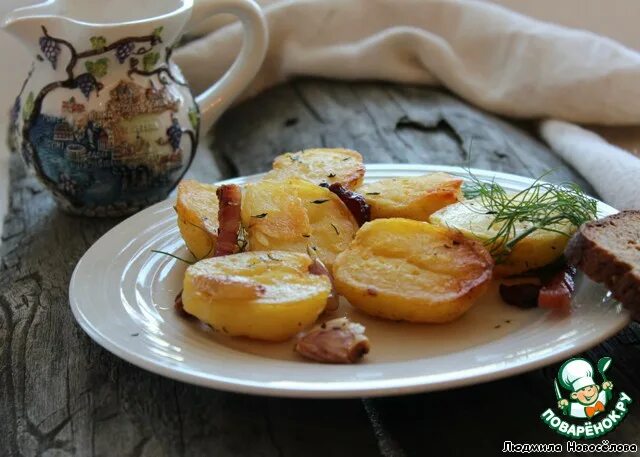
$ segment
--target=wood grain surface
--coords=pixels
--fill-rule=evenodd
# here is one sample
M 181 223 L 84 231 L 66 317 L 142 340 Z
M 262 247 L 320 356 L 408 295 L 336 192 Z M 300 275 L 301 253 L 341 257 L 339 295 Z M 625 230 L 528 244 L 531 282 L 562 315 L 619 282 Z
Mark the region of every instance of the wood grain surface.
M 57 210 L 51 198 L 31 176 L 26 175 L 18 157 L 11 158 L 11 200 L 0 249 L 0 456 L 325 456 L 382 455 L 386 456 L 435 455 L 494 455 L 501 452 L 503 442 L 562 442 L 537 418 L 542 411 L 555 403 L 551 383 L 557 365 L 499 381 L 462 389 L 394 398 L 320 401 L 266 398 L 228 393 L 192 386 L 160 377 L 126 363 L 96 345 L 77 327 L 68 305 L 68 284 L 75 264 L 90 245 L 118 221 L 113 219 L 93 220 L 69 216 Z M 307 147 L 338 146 L 359 150 L 368 162 L 403 162 L 459 164 L 536 176 L 554 168 L 550 181 L 572 180 L 592 189 L 541 143 L 507 122 L 481 112 L 444 93 L 428 89 L 369 83 L 344 83 L 304 80 L 279 86 L 230 110 L 219 122 L 211 141 L 215 159 L 202 147 L 189 176 L 208 181 L 267 170 L 274 155 Z M 615 360 L 609 377 L 635 400 L 640 402 L 640 328 L 636 323 L 588 353 L 591 358 L 609 354 Z M 634 442 L 640 435 L 640 414 L 635 403 L 631 415 L 607 438 L 613 442 Z

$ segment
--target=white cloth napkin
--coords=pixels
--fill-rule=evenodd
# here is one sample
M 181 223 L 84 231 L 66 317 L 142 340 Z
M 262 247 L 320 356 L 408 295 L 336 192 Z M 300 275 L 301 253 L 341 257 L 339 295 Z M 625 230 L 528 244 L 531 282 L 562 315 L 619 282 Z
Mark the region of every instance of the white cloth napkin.
M 465 0 L 273 0 L 262 2 L 269 26 L 270 42 L 264 65 L 244 96 L 250 96 L 285 80 L 301 75 L 343 79 L 373 79 L 444 86 L 468 101 L 485 109 L 505 116 L 535 118 L 558 118 L 573 122 L 618 125 L 640 124 L 640 55 L 609 39 L 583 31 L 568 29 L 535 20 L 488 3 Z M 609 203 L 618 207 L 640 207 L 640 193 L 635 190 L 640 177 L 639 159 L 608 144 L 591 132 L 550 123 L 542 127 L 543 135 L 550 145 L 589 180 Z M 209 24 L 214 31 L 178 50 L 175 57 L 196 92 L 201 91 L 221 76 L 235 58 L 242 40 L 242 32 L 238 22 L 219 28 L 220 21 Z M 593 167 L 599 162 L 616 162 L 629 179 L 611 178 L 611 171 Z
M 540 130 L 541 136 L 546 140 L 553 150 L 569 163 L 591 183 L 604 201 L 610 202 L 619 209 L 640 208 L 639 204 L 640 182 L 640 159 L 619 148 L 608 143 L 596 134 L 570 123 L 554 120 L 542 122 Z

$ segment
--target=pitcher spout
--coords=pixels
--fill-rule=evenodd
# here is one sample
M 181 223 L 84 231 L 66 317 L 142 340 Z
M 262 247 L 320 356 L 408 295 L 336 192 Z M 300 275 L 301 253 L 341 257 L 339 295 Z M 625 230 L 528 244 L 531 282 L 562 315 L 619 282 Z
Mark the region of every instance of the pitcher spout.
M 57 16 L 58 11 L 58 6 L 54 0 L 49 0 L 42 3 L 21 8 L 12 11 L 5 15 L 0 22 L 0 27 L 5 31 L 14 37 L 24 45 L 30 48 L 34 35 L 41 33 L 42 27 L 49 28 L 53 22 L 58 22 L 61 18 Z
M 49 34 L 67 37 L 70 42 L 89 39 L 92 35 L 119 36 L 130 34 L 135 35 L 142 29 L 164 26 L 166 39 L 174 40 L 179 34 L 190 15 L 193 0 L 148 0 L 131 2 L 130 0 L 121 0 L 106 2 L 102 0 L 48 0 L 38 4 L 17 9 L 0 19 L 0 27 L 32 50 L 34 46 L 41 47 L 40 38 Z

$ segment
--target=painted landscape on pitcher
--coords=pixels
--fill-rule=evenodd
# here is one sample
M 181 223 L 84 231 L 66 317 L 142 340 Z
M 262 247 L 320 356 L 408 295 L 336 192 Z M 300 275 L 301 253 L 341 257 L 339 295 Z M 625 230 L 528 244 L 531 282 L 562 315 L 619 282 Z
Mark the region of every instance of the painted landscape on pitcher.
M 145 201 L 157 199 L 156 193 L 165 191 L 167 184 L 175 180 L 183 168 L 183 152 L 180 146 L 182 131 L 174 115 L 179 109 L 179 101 L 171 96 L 164 86 L 155 87 L 150 79 L 148 87 L 143 87 L 133 82 L 121 81 L 111 92 L 104 111 L 87 110 L 84 104 L 72 97 L 62 102 L 60 111 L 63 117 L 39 114 L 29 131 L 31 141 L 41 152 L 42 168 L 49 178 L 57 183 L 61 191 L 72 198 L 81 198 L 84 205 L 97 206 L 112 202 L 114 206 L 136 204 L 141 204 Z M 170 127 L 166 130 L 160 126 L 170 122 Z M 158 115 L 168 116 L 163 123 Z

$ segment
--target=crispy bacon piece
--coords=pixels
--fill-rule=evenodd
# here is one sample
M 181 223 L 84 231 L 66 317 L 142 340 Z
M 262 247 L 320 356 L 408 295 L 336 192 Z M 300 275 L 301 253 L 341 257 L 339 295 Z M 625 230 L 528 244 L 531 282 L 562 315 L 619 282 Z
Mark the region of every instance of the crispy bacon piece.
M 518 284 L 510 285 L 500 284 L 499 291 L 502 298 L 506 303 L 520 308 L 527 309 L 536 307 L 538 303 L 538 298 L 541 285 L 537 284 L 521 283 L 523 284 Z
M 354 217 L 359 226 L 361 226 L 366 222 L 371 221 L 371 210 L 369 205 L 361 194 L 350 190 L 346 188 L 339 183 L 334 183 L 330 185 L 324 183 L 320 185 L 327 188 L 332 192 L 338 196 Z
M 326 322 L 305 333 L 300 334 L 294 350 L 306 358 L 325 363 L 354 363 L 361 359 L 370 349 L 369 339 L 364 335 L 365 328 L 360 324 L 351 322 L 346 318 L 338 318 Z
M 219 187 L 216 192 L 219 201 L 218 220 L 218 236 L 214 256 L 222 256 L 236 253 L 238 250 L 238 234 L 240 229 L 241 219 L 241 190 L 239 186 L 235 184 L 226 184 Z
M 576 269 L 572 266 L 567 266 L 558 272 L 548 281 L 544 283 L 540 290 L 538 297 L 538 306 L 542 308 L 557 309 L 569 309 L 571 303 L 571 299 L 575 289 L 575 280 Z
M 328 277 L 331 282 L 331 292 L 327 300 L 327 303 L 324 311 L 329 312 L 337 310 L 339 306 L 339 298 L 336 290 L 334 285 L 333 278 L 331 274 L 322 261 L 321 262 L 318 258 L 314 258 L 309 266 L 308 270 L 311 274 L 320 275 L 324 275 Z
M 524 283 L 512 285 L 501 284 L 499 289 L 502 299 L 508 304 L 522 308 L 532 308 L 537 306 L 542 308 L 568 310 L 570 306 L 573 293 L 575 289 L 575 284 L 574 279 L 576 272 L 575 268 L 567 265 L 563 265 L 560 270 L 549 276 L 547 271 L 539 271 L 538 273 L 542 281 L 540 284 L 536 283 Z

